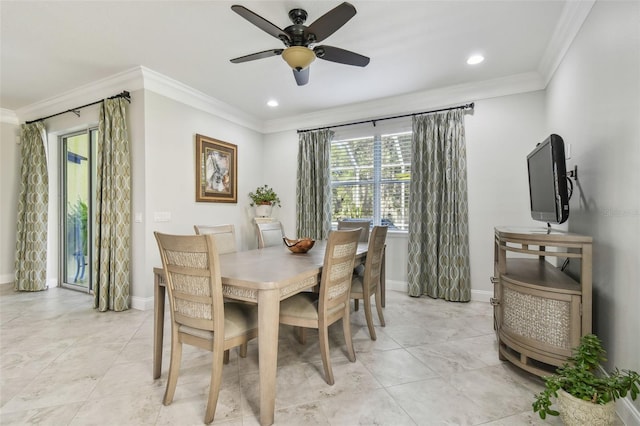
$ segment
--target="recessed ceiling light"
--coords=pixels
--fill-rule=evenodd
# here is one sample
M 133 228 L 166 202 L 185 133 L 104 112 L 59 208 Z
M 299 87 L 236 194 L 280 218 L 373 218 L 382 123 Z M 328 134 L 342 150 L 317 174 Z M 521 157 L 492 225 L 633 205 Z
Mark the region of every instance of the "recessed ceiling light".
M 267 104 L 270 107 L 277 107 L 279 104 L 277 100 L 273 99 L 272 99 L 268 101 Z
M 485 58 L 481 55 L 471 55 L 467 60 L 467 64 L 471 65 L 475 65 L 480 63 L 484 61 Z

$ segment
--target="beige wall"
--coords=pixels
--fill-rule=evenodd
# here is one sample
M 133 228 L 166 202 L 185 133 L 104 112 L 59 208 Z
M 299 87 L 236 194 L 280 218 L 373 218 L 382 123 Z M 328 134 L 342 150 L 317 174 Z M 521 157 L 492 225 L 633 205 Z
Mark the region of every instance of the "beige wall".
M 264 146 L 262 134 L 150 91 L 144 92 L 144 126 L 144 137 L 135 148 L 134 159 L 134 184 L 136 188 L 133 215 L 142 214 L 143 222 L 133 224 L 133 247 L 135 259 L 132 293 L 134 306 L 150 308 L 152 304 L 153 290 L 152 267 L 161 265 L 156 242 L 153 236 L 154 231 L 169 233 L 193 233 L 194 224 L 233 224 L 236 228 L 238 248 L 244 250 L 257 247 L 252 219 L 253 211 L 249 206 L 248 193 L 263 183 Z M 195 134 L 200 134 L 237 145 L 238 163 L 238 204 L 224 203 L 195 202 Z M 170 213 L 171 219 L 166 222 L 155 222 L 155 212 Z
M 594 288 L 594 332 L 601 337 L 608 352 L 608 368 L 616 366 L 640 371 L 640 257 L 638 249 L 640 234 L 640 4 L 636 1 L 596 2 L 596 3 L 548 87 L 548 100 L 546 108 L 549 129 L 561 135 L 571 146 L 571 158 L 568 162 L 568 167 L 578 166 L 578 185 L 570 203 L 569 230 L 590 235 L 594 238 L 593 278 Z M 627 419 L 627 424 L 640 424 L 640 417 L 635 410 L 635 419 Z M 640 401 L 636 400 L 635 407 L 640 409 Z
M 16 142 L 19 130 L 19 126 L 10 123 L 0 122 L 0 283 L 9 283 L 14 281 L 15 246 L 16 240 L 16 230 L 17 198 L 19 189 L 20 147 Z

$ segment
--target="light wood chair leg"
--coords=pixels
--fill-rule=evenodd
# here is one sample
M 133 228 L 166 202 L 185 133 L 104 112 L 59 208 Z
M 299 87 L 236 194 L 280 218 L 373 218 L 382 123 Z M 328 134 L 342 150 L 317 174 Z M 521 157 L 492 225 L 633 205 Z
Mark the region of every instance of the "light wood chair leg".
M 166 388 L 163 400 L 163 405 L 169 405 L 173 400 L 177 383 L 179 372 L 181 360 L 182 352 L 182 343 L 179 342 L 175 344 L 172 341 L 170 363 L 168 376 Z
M 225 350 L 224 352 L 223 359 L 223 364 L 228 364 L 230 359 L 230 354 L 229 350 Z
M 374 295 L 376 307 L 379 319 L 382 327 L 386 326 L 383 314 L 382 306 L 383 308 L 382 301 L 381 288 L 378 286 Z
M 222 369 L 224 354 L 228 354 L 228 350 L 223 353 L 221 347 L 219 351 L 214 349 L 212 359 L 212 368 L 209 393 L 204 422 L 206 424 L 213 422 L 217 405 L 217 402 L 222 379 Z
M 357 311 L 359 310 L 359 299 L 354 299 L 354 310 Z
M 239 350 L 239 356 L 242 358 L 246 358 L 247 354 L 248 343 L 244 342 L 246 343 L 241 344 Z
M 369 332 L 371 340 L 376 340 L 377 338 L 373 322 L 371 305 L 370 300 L 365 300 L 363 299 L 364 310 L 365 312 L 365 316 Z
M 306 344 L 306 328 L 304 327 L 295 327 L 294 329 L 298 342 L 303 345 Z
M 320 342 L 320 346 L 321 354 L 325 375 L 325 381 L 330 385 L 334 385 L 334 378 L 332 370 L 330 357 L 329 353 L 329 349 L 328 328 L 326 326 L 318 328 Z
M 343 328 L 343 332 L 348 353 L 348 359 L 352 362 L 356 362 L 356 357 L 352 338 L 350 320 L 348 305 L 344 317 L 342 318 Z

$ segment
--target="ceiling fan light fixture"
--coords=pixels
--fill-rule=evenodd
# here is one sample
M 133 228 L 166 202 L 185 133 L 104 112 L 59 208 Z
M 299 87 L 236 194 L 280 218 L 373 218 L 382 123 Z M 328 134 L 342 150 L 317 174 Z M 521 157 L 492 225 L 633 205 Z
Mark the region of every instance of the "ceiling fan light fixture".
M 300 46 L 291 46 L 282 51 L 282 57 L 292 69 L 299 71 L 307 67 L 314 61 L 316 57 L 314 51 L 306 47 Z

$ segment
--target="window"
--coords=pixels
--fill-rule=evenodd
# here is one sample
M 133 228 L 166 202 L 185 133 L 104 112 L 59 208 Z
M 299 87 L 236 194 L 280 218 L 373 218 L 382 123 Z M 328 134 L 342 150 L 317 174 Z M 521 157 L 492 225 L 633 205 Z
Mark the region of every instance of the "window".
M 394 230 L 408 230 L 408 211 L 409 187 L 411 172 L 411 132 L 399 132 L 385 135 L 379 134 L 348 139 L 335 136 L 331 144 L 331 158 L 330 162 L 332 195 L 332 222 L 335 227 L 338 219 L 351 218 L 373 219 L 374 225 L 383 224 Z

